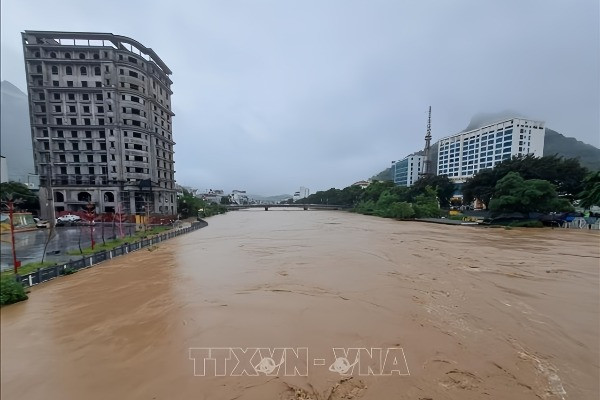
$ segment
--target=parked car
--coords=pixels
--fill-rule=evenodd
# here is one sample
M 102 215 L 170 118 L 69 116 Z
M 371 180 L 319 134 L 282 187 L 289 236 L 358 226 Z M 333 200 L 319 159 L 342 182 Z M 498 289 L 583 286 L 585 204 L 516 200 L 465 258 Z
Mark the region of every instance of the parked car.
M 69 215 L 64 215 L 58 218 L 57 217 L 56 224 L 57 226 L 68 225 L 72 225 L 77 223 L 81 221 L 81 217 L 71 214 L 67 214 Z
M 50 226 L 50 225 L 49 221 L 45 220 L 43 220 L 37 219 L 36 223 L 36 227 L 39 228 L 49 228 Z

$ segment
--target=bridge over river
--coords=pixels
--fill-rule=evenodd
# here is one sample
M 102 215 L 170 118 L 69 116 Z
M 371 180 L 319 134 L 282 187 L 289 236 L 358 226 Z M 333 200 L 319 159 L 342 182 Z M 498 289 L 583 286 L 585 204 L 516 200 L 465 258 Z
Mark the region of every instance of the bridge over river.
M 320 204 L 251 204 L 247 205 L 227 205 L 228 210 L 236 210 L 252 208 L 264 208 L 265 211 L 267 211 L 271 208 L 301 208 L 304 210 L 338 210 L 347 208 L 347 206 L 340 205 Z

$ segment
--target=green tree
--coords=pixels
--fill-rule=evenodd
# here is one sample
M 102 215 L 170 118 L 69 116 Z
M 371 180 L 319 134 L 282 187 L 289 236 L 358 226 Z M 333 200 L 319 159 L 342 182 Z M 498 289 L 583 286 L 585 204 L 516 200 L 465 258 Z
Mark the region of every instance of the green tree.
M 187 190 L 183 189 L 183 195 L 178 197 L 178 209 L 180 214 L 182 218 L 196 217 L 198 214 L 198 210 L 205 207 L 206 202 L 198 198 L 193 195 Z
M 411 204 L 407 202 L 394 202 L 389 208 L 388 216 L 392 218 L 405 219 L 411 218 L 416 214 Z
M 494 189 L 497 182 L 498 181 L 497 172 L 492 169 L 486 169 L 480 171 L 465 182 L 462 188 L 463 198 L 464 203 L 470 203 L 476 199 L 477 199 L 484 203 L 485 207 L 489 209 L 489 203 L 493 195 Z
M 0 196 L 2 201 L 13 200 L 14 204 L 15 210 L 28 211 L 32 212 L 39 210 L 39 203 L 38 196 L 29 189 L 25 184 L 17 182 L 6 182 L 0 184 Z
M 583 182 L 583 190 L 579 195 L 580 201 L 580 205 L 585 208 L 589 208 L 593 206 L 600 206 L 600 171 L 590 172 L 584 179 Z
M 364 200 L 359 202 L 355 208 L 355 211 L 362 214 L 371 215 L 374 213 L 376 207 L 376 203 L 372 200 L 368 200 L 364 201 Z
M 389 190 L 395 187 L 394 183 L 390 181 L 379 181 L 377 182 L 373 182 L 363 190 L 361 200 L 366 201 L 371 200 L 377 202 L 380 196 L 384 191 Z
M 394 195 L 390 191 L 386 190 L 380 196 L 377 202 L 375 202 L 375 208 L 373 213 L 378 216 L 387 218 L 392 217 L 391 211 L 390 210 L 392 205 L 398 202 L 399 200 L 398 196 Z
M 437 196 L 436 190 L 428 186 L 424 188 L 424 192 L 416 196 L 413 205 L 412 205 L 415 213 L 415 217 L 420 218 L 435 218 L 440 217 L 441 213 L 438 201 Z
M 462 190 L 465 202 L 469 202 L 475 199 L 479 199 L 488 206 L 496 185 L 500 179 L 510 172 L 518 172 L 523 179 L 539 179 L 548 181 L 555 186 L 555 191 L 561 196 L 573 200 L 583 189 L 583 180 L 588 172 L 586 168 L 582 167 L 577 159 L 565 159 L 556 155 L 552 156 L 536 157 L 530 154 L 506 160 L 498 164 L 492 169 L 481 170 L 463 185 Z
M 454 183 L 449 179 L 447 175 L 427 175 L 420 178 L 410 187 L 410 191 L 415 198 L 419 194 L 424 193 L 427 186 L 435 189 L 436 195 L 442 207 L 447 207 L 450 205 L 450 201 L 455 191 L 456 187 Z
M 554 211 L 570 211 L 573 209 L 568 200 L 559 198 L 556 192 L 553 184 L 545 180 L 537 179 L 524 180 L 518 172 L 510 172 L 497 183 L 494 192 L 494 196 L 490 202 L 490 210 L 494 213 L 509 212 L 517 212 L 525 214 L 532 212 L 537 212 L 544 213 Z

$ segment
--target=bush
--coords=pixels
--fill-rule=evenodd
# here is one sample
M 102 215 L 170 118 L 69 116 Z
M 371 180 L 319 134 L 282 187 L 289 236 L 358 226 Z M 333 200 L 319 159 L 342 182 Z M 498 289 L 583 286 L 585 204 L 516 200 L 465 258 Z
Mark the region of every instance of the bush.
M 429 187 L 426 187 L 424 193 L 419 195 L 415 197 L 415 202 L 413 203 L 413 207 L 415 214 L 416 218 L 437 218 L 441 216 L 441 212 L 435 191 Z
M 411 218 L 416 214 L 411 204 L 406 202 L 397 202 L 392 204 L 389 208 L 389 217 L 400 219 L 406 219 Z
M 0 305 L 6 305 L 29 299 L 22 285 L 18 282 L 17 282 L 13 276 L 4 276 L 0 278 Z
M 413 206 L 415 213 L 416 218 L 439 218 L 441 214 L 441 211 L 437 203 L 423 203 L 419 204 L 414 204 Z
M 356 207 L 356 212 L 368 215 L 372 215 L 374 211 L 375 207 L 375 202 L 371 200 L 366 200 L 368 201 L 361 201 Z

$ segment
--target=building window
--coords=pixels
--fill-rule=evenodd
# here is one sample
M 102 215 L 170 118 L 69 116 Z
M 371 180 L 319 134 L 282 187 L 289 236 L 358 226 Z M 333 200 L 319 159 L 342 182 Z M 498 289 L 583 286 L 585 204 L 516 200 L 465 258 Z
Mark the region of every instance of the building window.
M 94 73 L 96 76 L 100 76 L 101 74 L 101 68 L 97 66 L 97 67 L 94 68 Z
M 64 56 L 66 59 L 71 59 L 71 54 L 69 53 L 65 53 Z
M 87 192 L 80 192 L 77 197 L 78 201 L 83 202 L 90 202 L 91 200 L 91 194 Z M 79 167 L 76 167 L 76 169 L 79 169 Z M 75 173 L 80 173 L 78 172 L 77 172 Z
M 58 67 L 56 66 L 52 66 L 52 73 L 53 75 L 57 75 L 58 73 Z M 41 72 L 41 66 L 38 66 L 38 72 Z
M 72 75 L 72 67 L 68 66 L 66 68 L 66 74 L 68 75 Z
M 86 57 L 84 53 L 79 53 L 79 58 L 81 59 L 85 59 Z
M 51 52 L 50 54 L 50 58 L 57 58 L 57 56 L 55 52 Z
M 87 68 L 85 66 L 81 66 L 83 67 L 80 67 L 80 74 L 83 75 L 87 75 Z

